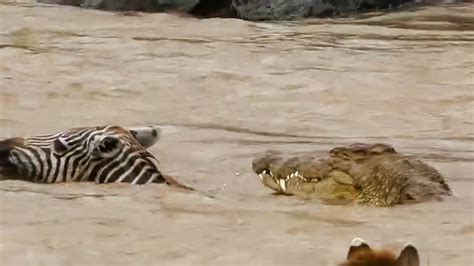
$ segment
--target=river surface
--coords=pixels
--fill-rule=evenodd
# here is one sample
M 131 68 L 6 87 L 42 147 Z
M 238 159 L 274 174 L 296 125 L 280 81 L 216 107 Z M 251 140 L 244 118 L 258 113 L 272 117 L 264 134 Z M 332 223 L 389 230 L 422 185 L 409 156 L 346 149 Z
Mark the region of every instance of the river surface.
M 119 14 L 74 8 L 31 4 L 27 1 L 0 1 L 0 138 L 48 133 L 76 126 L 115 124 L 130 126 L 154 124 L 163 127 L 162 140 L 150 150 L 160 160 L 163 171 L 200 190 L 214 195 L 215 199 L 158 185 L 147 186 L 76 184 L 42 185 L 16 181 L 0 181 L 0 265 L 300 265 L 333 266 L 344 260 L 350 241 L 357 236 L 365 239 L 374 247 L 390 248 L 398 253 L 407 241 L 418 247 L 422 265 L 474 265 L 474 9 L 472 5 L 430 8 L 363 18 L 308 20 L 301 22 L 257 23 L 233 19 L 198 19 L 170 14 Z M 418 155 L 442 172 L 455 195 L 444 201 L 388 208 L 325 205 L 317 201 L 306 202 L 297 198 L 272 195 L 251 171 L 251 163 L 255 155 L 267 149 L 287 151 L 322 150 L 358 141 L 391 143 L 400 152 Z

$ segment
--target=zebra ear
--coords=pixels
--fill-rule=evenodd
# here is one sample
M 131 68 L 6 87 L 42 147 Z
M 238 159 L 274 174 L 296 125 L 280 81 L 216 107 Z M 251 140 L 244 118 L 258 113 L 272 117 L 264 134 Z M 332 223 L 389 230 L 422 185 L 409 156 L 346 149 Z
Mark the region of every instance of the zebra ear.
M 69 145 L 65 139 L 61 137 L 58 137 L 57 139 L 53 141 L 53 151 L 55 154 L 59 154 L 59 155 L 64 153 L 65 152 L 69 149 Z
M 144 148 L 149 148 L 159 141 L 161 137 L 162 132 L 161 129 L 155 126 L 148 126 L 144 127 L 140 127 L 126 128 Z
M 363 251 L 367 251 L 371 250 L 370 246 L 362 239 L 357 237 L 352 240 L 347 256 L 347 258 L 348 260 L 358 252 Z

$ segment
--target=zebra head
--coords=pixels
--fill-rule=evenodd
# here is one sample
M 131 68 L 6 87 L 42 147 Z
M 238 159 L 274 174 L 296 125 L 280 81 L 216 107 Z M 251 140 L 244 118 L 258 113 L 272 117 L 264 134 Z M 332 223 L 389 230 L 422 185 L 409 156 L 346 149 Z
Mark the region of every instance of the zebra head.
M 46 183 L 92 181 L 97 183 L 124 182 L 135 184 L 156 183 L 166 182 L 157 166 L 158 162 L 156 158 L 146 150 L 157 142 L 161 136 L 161 130 L 154 126 L 130 128 L 125 128 L 118 126 L 99 126 L 97 127 L 89 127 L 75 128 L 54 134 L 30 137 L 24 137 L 12 138 L 0 141 L 0 175 L 5 179 L 20 179 L 28 181 Z

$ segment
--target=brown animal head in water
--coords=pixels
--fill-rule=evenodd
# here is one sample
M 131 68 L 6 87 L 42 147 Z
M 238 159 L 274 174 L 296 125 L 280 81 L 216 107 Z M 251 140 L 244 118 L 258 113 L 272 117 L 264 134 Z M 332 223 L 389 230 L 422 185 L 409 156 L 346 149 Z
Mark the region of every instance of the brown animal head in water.
M 349 249 L 346 262 L 340 264 L 340 266 L 420 266 L 418 251 L 413 245 L 409 244 L 406 245 L 397 258 L 393 252 L 386 250 L 375 250 L 371 249 L 369 245 L 363 240 L 359 238 L 354 238 Z

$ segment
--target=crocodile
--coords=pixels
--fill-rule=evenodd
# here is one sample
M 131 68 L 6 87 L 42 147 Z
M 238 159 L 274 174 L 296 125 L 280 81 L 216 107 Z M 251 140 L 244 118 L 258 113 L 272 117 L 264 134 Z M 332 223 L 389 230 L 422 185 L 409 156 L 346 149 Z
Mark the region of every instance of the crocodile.
M 332 148 L 325 154 L 314 151 L 305 152 L 294 155 L 287 155 L 279 151 L 269 150 L 258 156 L 252 162 L 253 172 L 258 175 L 262 184 L 279 194 L 298 196 L 306 200 L 318 199 L 324 202 L 339 204 L 357 203 L 379 207 L 390 207 L 401 204 L 420 202 L 436 199 L 440 200 L 445 196 L 452 195 L 452 191 L 442 176 L 436 169 L 417 158 L 399 153 L 391 145 L 383 143 L 354 143 L 349 145 Z

